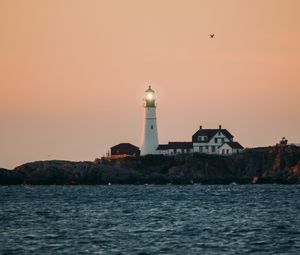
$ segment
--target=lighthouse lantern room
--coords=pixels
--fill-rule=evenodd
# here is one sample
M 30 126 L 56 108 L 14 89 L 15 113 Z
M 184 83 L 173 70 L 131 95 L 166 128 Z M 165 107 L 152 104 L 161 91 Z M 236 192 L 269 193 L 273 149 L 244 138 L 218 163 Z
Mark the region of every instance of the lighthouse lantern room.
M 146 97 L 144 100 L 144 118 L 143 129 L 142 140 L 141 155 L 157 154 L 158 142 L 158 135 L 156 119 L 156 109 L 155 96 L 154 89 L 153 91 L 150 85 L 146 91 Z

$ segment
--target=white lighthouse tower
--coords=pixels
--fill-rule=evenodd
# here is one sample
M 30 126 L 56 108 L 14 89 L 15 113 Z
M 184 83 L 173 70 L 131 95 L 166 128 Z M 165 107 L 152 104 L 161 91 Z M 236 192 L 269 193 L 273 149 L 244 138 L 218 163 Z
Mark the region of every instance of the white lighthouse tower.
M 155 101 L 154 90 L 151 89 L 150 85 L 149 88 L 145 91 L 146 93 L 146 97 L 144 100 L 144 107 L 145 109 L 144 114 L 143 133 L 142 140 L 141 155 L 157 154 L 158 140 L 158 135 L 156 119 L 156 106 Z

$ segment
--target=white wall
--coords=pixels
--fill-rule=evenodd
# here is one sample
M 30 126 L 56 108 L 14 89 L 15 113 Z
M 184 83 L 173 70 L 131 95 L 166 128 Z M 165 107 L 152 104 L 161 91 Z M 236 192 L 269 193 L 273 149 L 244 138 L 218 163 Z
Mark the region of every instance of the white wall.
M 166 155 L 168 155 L 168 150 L 157 150 L 157 154 Z
M 156 108 L 154 107 L 145 107 L 144 116 L 143 131 L 142 142 L 141 151 L 141 155 L 156 154 L 158 153 L 157 149 L 158 145 L 158 135 L 156 119 Z
M 193 149 L 170 149 L 166 150 L 158 150 L 158 154 L 165 155 L 171 155 L 184 154 L 193 153 Z
M 233 153 L 233 149 L 227 144 L 223 144 L 219 149 L 219 154 L 222 155 L 231 155 Z

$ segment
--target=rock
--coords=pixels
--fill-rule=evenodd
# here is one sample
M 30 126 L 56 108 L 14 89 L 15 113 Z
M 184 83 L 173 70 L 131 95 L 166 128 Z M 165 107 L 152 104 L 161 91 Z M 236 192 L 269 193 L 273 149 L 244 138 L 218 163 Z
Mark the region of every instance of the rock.
M 75 185 L 82 184 L 89 185 L 100 184 L 107 185 L 108 183 L 115 184 L 190 184 L 194 183 L 211 184 L 226 184 L 235 183 L 244 184 L 251 183 L 255 184 L 266 183 L 282 183 L 287 184 L 300 183 L 300 148 L 296 146 L 277 146 L 271 147 L 248 149 L 241 154 L 226 156 L 200 154 L 178 155 L 173 157 L 158 155 L 153 155 L 141 157 L 132 157 L 109 160 L 103 160 L 91 162 L 77 162 L 53 160 L 51 161 L 40 161 L 24 164 L 12 170 L 0 169 L 0 184 L 4 185 L 13 184 L 50 185 L 54 184 L 61 185 Z
M 6 169 L 2 168 L 0 168 L 0 185 L 11 185 L 22 184 L 23 182 L 23 176 L 19 173 L 16 171 Z

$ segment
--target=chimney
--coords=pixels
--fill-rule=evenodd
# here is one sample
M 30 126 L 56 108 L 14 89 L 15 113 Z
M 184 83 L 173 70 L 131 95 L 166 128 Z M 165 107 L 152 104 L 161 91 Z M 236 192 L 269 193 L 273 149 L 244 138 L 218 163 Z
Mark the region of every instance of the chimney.
M 202 125 L 200 125 L 200 130 L 202 130 Z
M 220 126 L 219 124 L 219 130 L 223 129 L 222 128 L 221 124 Z

